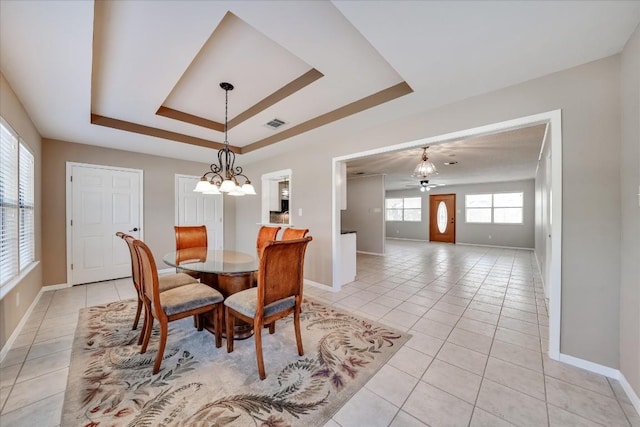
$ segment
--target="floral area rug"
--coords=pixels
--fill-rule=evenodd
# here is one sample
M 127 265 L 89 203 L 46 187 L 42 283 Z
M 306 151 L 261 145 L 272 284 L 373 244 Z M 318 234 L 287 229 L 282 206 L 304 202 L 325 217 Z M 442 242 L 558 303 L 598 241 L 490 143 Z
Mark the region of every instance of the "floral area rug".
M 152 375 L 158 340 L 157 325 L 152 335 L 147 353 L 141 355 L 137 344 L 138 332 L 131 329 L 136 303 L 133 299 L 81 310 L 75 336 L 61 426 L 264 426 L 271 427 L 324 425 L 390 358 L 407 340 L 409 336 L 386 326 L 356 317 L 307 299 L 302 307 L 301 326 L 305 355 L 298 357 L 292 316 L 278 321 L 275 334 L 269 335 L 267 329 L 263 331 L 263 349 L 267 378 L 261 382 L 258 375 L 253 338 L 234 341 L 234 352 L 227 354 L 225 340 L 221 348 L 216 348 L 213 335 L 206 331 L 197 332 L 191 317 L 170 323 L 167 344 L 160 372 Z

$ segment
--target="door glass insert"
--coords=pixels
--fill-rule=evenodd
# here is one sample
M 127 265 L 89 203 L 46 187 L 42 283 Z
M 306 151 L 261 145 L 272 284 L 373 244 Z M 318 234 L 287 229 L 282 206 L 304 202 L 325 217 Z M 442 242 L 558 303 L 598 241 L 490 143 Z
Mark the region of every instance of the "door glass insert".
M 448 216 L 446 204 L 445 205 L 444 201 L 440 201 L 438 206 L 437 213 L 437 224 L 439 232 L 442 234 L 446 232 L 448 222 L 447 220 Z

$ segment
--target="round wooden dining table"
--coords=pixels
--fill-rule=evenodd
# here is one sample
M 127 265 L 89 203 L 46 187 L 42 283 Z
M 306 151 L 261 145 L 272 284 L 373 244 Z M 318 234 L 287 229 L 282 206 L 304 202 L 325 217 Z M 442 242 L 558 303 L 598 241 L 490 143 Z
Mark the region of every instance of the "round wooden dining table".
M 184 271 L 196 273 L 201 282 L 219 291 L 226 298 L 235 293 L 255 286 L 255 276 L 258 269 L 258 261 L 256 257 L 245 253 L 227 250 L 217 250 L 204 247 L 196 247 L 169 252 L 162 258 L 166 264 Z M 246 339 L 253 334 L 252 326 L 236 318 L 234 330 L 234 339 Z M 213 325 L 207 322 L 204 326 L 209 332 L 214 332 Z M 226 332 L 223 326 L 223 337 Z

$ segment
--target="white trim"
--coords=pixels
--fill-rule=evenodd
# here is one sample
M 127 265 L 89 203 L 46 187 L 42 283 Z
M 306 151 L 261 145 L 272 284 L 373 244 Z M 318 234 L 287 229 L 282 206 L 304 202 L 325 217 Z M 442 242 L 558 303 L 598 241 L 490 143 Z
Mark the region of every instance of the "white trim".
M 560 353 L 558 360 L 561 362 L 595 373 L 614 379 L 619 379 L 621 374 L 620 374 L 619 370 L 602 365 L 582 359 L 572 356 L 566 354 Z
M 72 287 L 73 286 L 67 283 L 62 283 L 64 284 L 48 285 L 42 287 L 43 291 L 52 291 L 59 290 Z
M 28 320 L 35 307 L 40 299 L 43 292 L 45 292 L 43 287 L 41 287 L 38 293 L 29 307 L 14 330 L 10 337 L 9 337 L 0 351 L 0 362 L 2 362 L 11 348 L 13 344 L 22 331 L 22 329 Z
M 630 401 L 638 413 L 640 413 L 640 399 L 632 387 L 628 382 L 624 375 L 620 371 L 618 379 L 622 387 Z
M 477 244 L 461 242 L 456 242 L 457 245 L 469 246 L 486 247 L 494 248 L 519 250 L 534 251 L 535 249 L 536 248 L 515 247 L 507 246 L 493 245 L 481 244 Z
M 304 279 L 304 285 L 310 285 L 317 288 L 327 291 L 335 293 L 339 292 L 339 289 L 337 290 L 330 286 L 317 282 L 308 279 Z
M 439 144 L 450 141 L 516 129 L 537 124 L 549 124 L 551 129 L 551 144 L 552 174 L 551 178 L 552 208 L 551 220 L 553 227 L 551 239 L 551 254 L 547 256 L 550 262 L 549 323 L 549 357 L 558 361 L 560 352 L 561 308 L 562 220 L 562 120 L 561 109 L 532 115 L 427 138 L 373 149 L 332 158 L 332 250 L 333 283 L 339 290 L 338 280 L 341 269 L 341 259 L 339 250 L 340 220 L 340 212 L 338 208 L 338 189 L 336 177 L 339 163 L 368 156 Z
M 140 216 L 139 226 L 140 240 L 144 240 L 144 233 L 145 229 L 144 222 L 144 196 L 143 192 L 144 186 L 144 170 L 131 168 L 100 165 L 66 161 L 66 223 L 65 227 L 66 231 L 66 275 L 67 283 L 73 284 L 71 267 L 72 261 L 72 234 L 70 225 L 73 206 L 72 199 L 72 187 L 71 176 L 73 167 L 84 167 L 98 169 L 102 169 L 123 171 L 139 173 L 140 177 L 139 184 L 139 218 Z
M 557 360 L 560 355 L 561 325 L 561 313 L 562 309 L 561 300 L 561 291 L 562 277 L 561 273 L 562 263 L 562 148 L 562 125 L 561 110 L 555 110 L 548 113 L 550 117 L 551 135 L 551 210 L 551 254 L 546 254 L 546 258 L 550 263 L 549 284 L 549 357 Z
M 640 413 L 640 399 L 632 387 L 628 382 L 625 376 L 618 369 L 612 368 L 592 362 L 572 356 L 566 354 L 560 353 L 558 361 L 598 374 L 614 379 L 619 381 L 629 400 L 637 412 Z
M 33 270 L 41 262 L 38 260 L 31 263 L 25 268 L 22 270 L 15 276 L 6 283 L 0 287 L 0 300 L 1 300 Z
M 379 253 L 363 251 L 356 251 L 356 253 L 364 254 L 368 255 L 383 256 L 384 256 L 384 253 Z
M 392 240 L 408 241 L 421 242 L 427 243 L 430 241 L 423 239 L 411 239 L 407 238 L 389 237 L 385 237 L 385 239 Z

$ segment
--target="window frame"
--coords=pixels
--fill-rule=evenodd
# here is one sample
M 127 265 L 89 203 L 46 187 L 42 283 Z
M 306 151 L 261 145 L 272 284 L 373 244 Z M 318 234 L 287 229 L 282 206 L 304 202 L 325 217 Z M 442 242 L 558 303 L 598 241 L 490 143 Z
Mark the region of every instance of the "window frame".
M 3 235 L 0 241 L 0 269 L 4 273 L 0 280 L 0 299 L 10 292 L 38 263 L 35 257 L 35 241 L 36 211 L 35 188 L 35 157 L 31 149 L 14 129 L 4 118 L 0 116 L 0 125 L 7 138 L 1 138 L 0 144 L 0 151 L 12 157 L 0 159 L 0 164 L 4 170 L 0 175 L 3 184 L 0 189 L 0 205 L 3 211 L 2 222 Z M 13 146 L 3 146 L 9 142 Z
M 412 223 L 422 222 L 422 197 L 385 197 L 385 222 L 414 222 Z M 407 199 L 415 199 L 419 200 L 420 207 L 416 208 L 412 207 L 405 207 Z M 402 201 L 402 207 L 397 207 L 389 208 L 387 200 L 398 200 Z M 400 211 L 401 215 L 401 219 L 388 219 L 389 211 Z M 419 219 L 416 220 L 412 219 L 406 219 L 405 212 L 410 211 L 418 214 Z
M 465 194 L 465 223 L 472 224 L 486 224 L 509 225 L 520 225 L 524 224 L 524 191 L 504 191 L 506 192 L 484 193 L 477 193 Z M 496 210 L 503 210 L 506 209 L 520 209 L 520 222 L 514 222 L 496 221 Z M 501 205 L 496 207 L 496 196 L 505 195 L 508 194 L 520 194 L 521 202 L 520 206 L 514 205 L 505 206 Z M 482 210 L 486 210 L 490 212 L 490 221 L 469 221 L 468 216 L 470 211 L 479 211 Z M 491 196 L 490 200 L 491 202 L 490 206 L 469 206 L 469 197 L 476 196 L 487 196 L 487 194 Z

